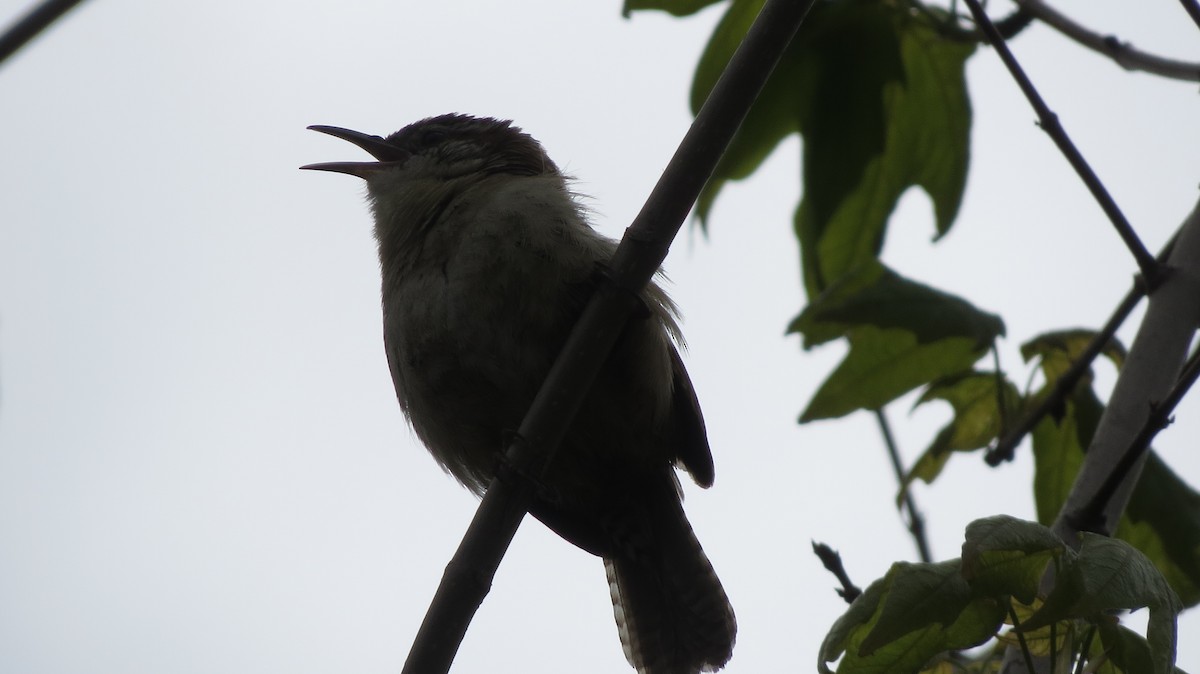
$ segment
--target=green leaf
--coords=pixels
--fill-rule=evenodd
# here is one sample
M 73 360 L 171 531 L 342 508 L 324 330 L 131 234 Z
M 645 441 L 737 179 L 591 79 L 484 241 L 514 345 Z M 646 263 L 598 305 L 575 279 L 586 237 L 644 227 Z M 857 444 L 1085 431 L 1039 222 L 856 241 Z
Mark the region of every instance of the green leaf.
M 1011 415 L 1018 411 L 1020 400 L 1016 387 L 1004 377 L 993 372 L 971 371 L 939 380 L 929 385 L 913 407 L 937 400 L 948 402 L 954 411 L 954 419 L 947 429 L 951 431 L 944 446 L 945 450 L 969 450 L 984 447 L 999 434 L 1002 414 L 1000 401 L 1003 400 L 1003 415 Z
M 1154 561 L 1186 606 L 1193 606 L 1200 602 L 1200 495 L 1175 474 L 1156 453 L 1150 451 L 1140 477 L 1116 533 L 1118 537 L 1131 543 Z
M 964 75 L 965 61 L 973 53 L 974 45 L 944 39 L 925 23 L 907 16 L 902 6 L 888 6 L 869 2 L 853 8 L 855 18 L 822 45 L 819 82 L 810 118 L 802 121 L 804 195 L 795 217 L 795 229 L 801 244 L 806 287 L 811 297 L 866 258 L 876 257 L 882 248 L 887 220 L 900 196 L 912 186 L 921 186 L 933 201 L 938 237 L 948 231 L 960 205 L 969 159 L 970 108 Z
M 966 338 L 946 338 L 933 343 L 921 344 L 911 332 L 899 329 L 881 329 L 869 326 L 852 329 L 848 336 L 850 352 L 818 390 L 798 421 L 805 423 L 816 420 L 840 417 L 860 409 L 876 409 L 931 380 L 967 369 L 985 352 L 973 340 Z
M 1108 621 L 1099 623 L 1099 639 L 1094 641 L 1089 656 L 1092 662 L 1106 661 L 1115 666 L 1116 671 L 1131 674 L 1140 674 L 1153 671 L 1155 666 L 1152 658 L 1150 646 L 1145 638 L 1130 629 Z M 1176 666 L 1173 670 L 1174 674 L 1187 674 Z
M 1081 630 L 1090 629 L 1090 624 L 1085 621 L 1062 621 L 1034 630 L 1017 632 L 1009 630 L 997 636 L 997 649 L 1027 649 L 1034 658 L 1043 658 L 1050 667 L 1047 671 L 1069 673 L 1074 672 L 1075 654 Z M 1010 606 L 1018 616 L 1029 615 L 1033 610 L 1019 603 L 1014 603 Z M 1053 653 L 1054 661 L 1050 660 Z
M 941 429 L 933 441 L 914 465 L 902 484 L 898 498 L 902 498 L 910 483 L 917 478 L 929 484 L 938 476 L 952 452 L 972 451 L 986 447 L 1001 431 L 1005 423 L 1019 416 L 1021 401 L 1017 388 L 1002 375 L 998 377 L 995 372 L 981 372 L 972 370 L 947 377 L 931 383 L 913 407 L 937 400 L 949 402 L 954 412 L 951 422 Z M 1001 409 L 1000 399 L 1005 403 Z M 998 394 L 997 387 L 1003 392 Z
M 841 416 L 858 409 L 875 409 L 930 381 L 966 371 L 1005 328 L 997 316 L 981 311 L 964 300 L 901 277 L 875 260 L 869 260 L 839 280 L 813 302 L 789 325 L 789 331 L 804 333 L 806 348 L 842 336 L 848 337 L 850 352 L 817 392 L 800 422 Z
M 1151 451 L 1124 513 L 1114 533 L 1115 537 L 1128 542 L 1150 558 L 1169 582 L 1186 606 L 1200 604 L 1200 495 L 1178 477 L 1155 452 Z M 1090 390 L 1077 392 L 1067 404 L 1060 419 L 1044 418 L 1034 430 L 1033 447 L 1035 462 L 1034 491 L 1039 521 L 1048 524 L 1053 522 L 1065 501 L 1084 459 L 1084 446 L 1089 443 L 1098 417 L 1103 408 Z M 1086 415 L 1078 410 L 1090 407 Z
M 877 183 L 888 139 L 890 112 L 905 79 L 899 36 L 887 7 L 875 2 L 840 2 L 825 17 L 825 30 L 813 36 L 809 44 L 811 57 L 809 99 L 800 110 L 801 133 L 804 137 L 802 165 L 803 195 L 795 217 L 795 230 L 800 241 L 806 287 L 811 298 L 859 261 L 877 256 L 882 244 L 883 226 L 894 204 L 888 189 L 870 194 Z
M 1066 500 L 1084 459 L 1084 450 L 1090 443 L 1103 410 L 1103 406 L 1090 387 L 1078 389 L 1067 400 L 1057 414 L 1045 416 L 1033 430 L 1032 442 L 1035 464 L 1034 493 L 1039 522 L 1052 525 Z M 1038 395 L 1045 395 L 1047 390 Z
M 701 195 L 696 211 L 703 225 L 723 184 L 750 176 L 783 139 L 796 131 L 803 133 L 803 199 L 794 222 L 802 247 L 806 285 L 811 296 L 865 259 L 876 257 L 882 244 L 886 221 L 898 198 L 911 186 L 921 186 L 933 200 L 939 236 L 947 231 L 956 215 L 965 183 L 969 152 L 970 110 L 963 67 L 974 45 L 942 39 L 924 17 L 914 17 L 905 6 L 874 0 L 839 0 L 814 6 Z M 733 0 L 702 55 L 693 81 L 692 109 L 697 112 L 763 4 L 762 0 Z
M 893 672 L 900 674 L 919 671 L 931 658 L 946 651 L 967 648 L 982 643 L 994 635 L 1003 622 L 1004 607 L 992 598 L 974 596 L 959 574 L 958 559 L 936 564 L 895 563 L 882 581 L 875 582 L 832 628 L 822 647 L 819 668 L 828 673 L 827 663 L 844 654 L 837 670 L 839 674 Z
M 1005 334 L 1004 323 L 998 316 L 981 310 L 965 300 L 901 276 L 877 260 L 869 259 L 844 275 L 816 298 L 789 324 L 788 333 L 803 333 L 805 349 L 845 335 L 854 326 L 870 325 L 882 328 L 899 328 L 912 333 L 918 342 L 929 343 L 948 338 L 966 337 L 972 340 L 980 348 L 990 345 L 997 336 Z
M 1049 562 L 1064 555 L 1069 559 L 1075 555 L 1053 531 L 1042 525 L 1006 516 L 996 516 L 975 521 L 968 525 L 962 550 L 962 575 L 976 594 L 997 596 L 1012 595 L 1025 605 L 1032 604 L 1038 592 L 1039 584 Z
M 803 73 L 811 67 L 805 35 L 811 31 L 814 22 L 819 25 L 824 10 L 819 2 L 802 24 L 798 34 L 780 60 L 700 195 L 696 208 L 701 224 L 705 227 L 712 204 L 723 185 L 730 180 L 741 180 L 753 173 L 783 139 L 799 130 L 799 109 L 809 97 L 805 95 L 805 83 L 813 78 Z M 733 0 L 715 29 L 698 63 L 691 90 L 691 110 L 696 114 L 708 96 L 764 4 L 764 0 Z
M 824 674 L 832 674 L 827 664 L 839 658 L 852 643 L 856 644 L 866 635 L 873 624 L 881 600 L 884 596 L 888 585 L 887 577 L 874 582 L 855 600 L 847 610 L 833 625 L 823 641 L 820 651 L 817 669 Z
M 667 12 L 675 16 L 685 16 L 693 14 L 710 5 L 721 0 L 625 0 L 621 15 L 628 18 L 633 11 L 648 10 L 658 10 Z
M 923 626 L 952 624 L 965 607 L 974 599 L 970 587 L 960 573 L 961 560 L 955 559 L 936 564 L 898 562 L 889 571 L 892 581 L 884 598 L 879 618 L 860 645 L 860 653 L 869 654 Z
M 1052 385 L 1081 355 L 1098 333 L 1092 330 L 1075 329 L 1044 333 L 1021 345 L 1022 356 L 1028 362 L 1035 358 L 1039 358 L 1039 364 L 1048 385 Z M 1126 355 L 1126 351 L 1122 344 L 1114 338 L 1109 340 L 1100 353 L 1110 359 L 1118 369 L 1123 365 Z M 1085 380 L 1090 386 L 1091 374 L 1090 368 Z
M 1172 586 L 1187 607 L 1200 603 L 1200 495 L 1175 474 L 1155 452 L 1151 451 L 1114 535 L 1132 544 L 1149 557 Z M 1043 419 L 1034 430 L 1032 440 L 1035 463 L 1034 491 L 1039 521 L 1045 524 L 1053 522 L 1065 502 L 1084 459 L 1084 450 L 1090 443 L 1104 408 L 1090 387 L 1081 385 L 1066 401 L 1057 414 Z M 1059 358 L 1065 350 L 1056 348 L 1029 352 L 1029 356 L 1043 354 L 1042 366 L 1053 377 L 1064 368 Z M 1120 351 L 1111 355 L 1119 362 Z M 1047 395 L 1047 388 L 1037 394 Z
M 1174 663 L 1176 640 L 1176 615 L 1182 608 L 1181 602 L 1151 561 L 1134 547 L 1123 541 L 1084 532 L 1078 555 L 1061 566 L 1053 589 L 1040 609 L 1020 626 L 1022 630 L 1034 630 L 1050 623 L 1072 618 L 1100 620 L 1105 612 L 1117 609 L 1148 608 L 1150 613 L 1147 630 L 1147 637 L 1155 674 L 1169 674 Z

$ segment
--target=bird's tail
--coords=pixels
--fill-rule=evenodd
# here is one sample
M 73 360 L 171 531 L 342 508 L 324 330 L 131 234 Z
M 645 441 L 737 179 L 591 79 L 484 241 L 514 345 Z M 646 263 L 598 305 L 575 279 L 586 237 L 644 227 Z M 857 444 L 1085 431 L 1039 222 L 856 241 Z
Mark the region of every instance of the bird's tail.
M 604 560 L 618 629 L 626 657 L 639 674 L 690 674 L 717 671 L 730 659 L 736 635 L 736 623 L 732 607 L 718 578 L 692 530 L 676 498 L 661 499 L 649 512 L 651 545 L 624 550 Z

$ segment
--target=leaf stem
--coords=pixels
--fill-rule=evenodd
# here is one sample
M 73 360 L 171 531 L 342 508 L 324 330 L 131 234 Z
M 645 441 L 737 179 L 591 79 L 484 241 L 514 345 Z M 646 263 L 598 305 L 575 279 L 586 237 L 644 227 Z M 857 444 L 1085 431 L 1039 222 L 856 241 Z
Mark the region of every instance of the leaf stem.
M 1017 636 L 1021 651 L 1025 661 L 1026 672 L 1036 672 L 1032 658 L 1032 655 L 1025 638 L 1024 633 L 1020 631 L 1020 625 L 1018 617 L 1010 599 L 1008 606 L 1009 615 L 1013 623 L 1013 632 Z M 970 2 L 974 0 L 966 0 Z
M 919 556 L 922 562 L 928 563 L 932 561 L 932 557 L 926 535 L 924 519 L 917 507 L 910 489 L 905 489 L 903 499 L 904 506 L 907 516 L 907 528 L 912 536 L 917 547 Z M 904 486 L 905 472 L 899 454 L 898 448 L 883 408 L 877 408 L 874 412 L 899 485 Z
M 1092 642 L 1096 632 L 1096 625 L 1089 625 L 1089 628 L 1083 640 L 1080 652 L 1076 663 L 1075 674 L 1083 674 Z

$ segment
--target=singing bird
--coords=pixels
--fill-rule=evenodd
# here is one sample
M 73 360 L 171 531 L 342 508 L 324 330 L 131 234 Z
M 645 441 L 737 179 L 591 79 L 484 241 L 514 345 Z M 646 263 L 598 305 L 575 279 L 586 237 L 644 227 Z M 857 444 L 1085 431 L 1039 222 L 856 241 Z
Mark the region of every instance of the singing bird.
M 309 128 L 351 142 L 371 154 L 376 161 L 320 163 L 302 167 L 354 175 L 366 181 L 381 265 L 384 347 L 401 409 L 436 461 L 468 489 L 481 496 L 494 475 L 507 440 L 516 431 L 593 289 L 596 269 L 610 258 L 617 244 L 593 230 L 570 184 L 538 142 L 509 121 L 451 114 L 420 120 L 385 138 L 325 125 Z M 603 558 L 622 644 L 629 663 L 642 674 L 686 674 L 720 669 L 731 657 L 736 629 L 733 607 L 683 512 L 677 466 L 705 488 L 713 483 L 714 469 L 701 409 L 676 345 L 682 344 L 675 306 L 659 286 L 652 282 L 641 295 L 647 316 L 632 319 L 624 329 L 536 491 L 530 513 L 574 545 Z

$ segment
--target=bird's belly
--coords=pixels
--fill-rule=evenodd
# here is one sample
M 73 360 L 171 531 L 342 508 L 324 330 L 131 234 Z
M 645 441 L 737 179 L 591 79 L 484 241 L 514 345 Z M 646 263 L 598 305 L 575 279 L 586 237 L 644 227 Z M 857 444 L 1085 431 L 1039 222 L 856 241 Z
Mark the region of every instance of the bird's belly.
M 502 288 L 485 274 L 449 269 L 442 272 L 414 275 L 398 286 L 389 301 L 409 307 L 402 322 L 392 318 L 384 336 L 399 398 L 416 432 L 443 467 L 474 491 L 481 492 L 494 471 L 500 451 L 516 431 L 574 320 L 560 315 L 566 298 L 555 289 L 526 284 Z

